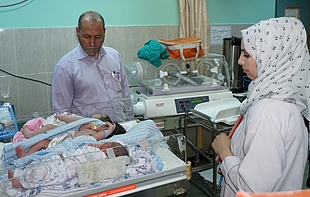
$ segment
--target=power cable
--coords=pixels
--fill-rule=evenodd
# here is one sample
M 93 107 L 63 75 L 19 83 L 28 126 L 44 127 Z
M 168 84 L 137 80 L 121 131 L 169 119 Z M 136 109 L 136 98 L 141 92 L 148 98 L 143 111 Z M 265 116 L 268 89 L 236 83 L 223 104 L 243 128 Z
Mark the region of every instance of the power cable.
M 26 2 L 29 0 L 25 0 L 11 4 L 4 5 L 0 5 L 0 8 L 10 7 L 15 6 Z
M 46 82 L 31 78 L 25 77 L 18 75 L 13 74 L 0 68 L 0 71 L 15 77 L 23 79 L 32 81 L 41 83 L 46 85 L 51 86 L 51 84 Z

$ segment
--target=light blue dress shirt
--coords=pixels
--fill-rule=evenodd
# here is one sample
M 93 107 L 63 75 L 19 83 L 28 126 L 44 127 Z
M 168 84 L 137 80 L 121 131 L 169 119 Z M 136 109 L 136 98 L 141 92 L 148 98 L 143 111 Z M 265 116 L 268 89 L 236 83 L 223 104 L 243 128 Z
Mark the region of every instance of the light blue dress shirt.
M 112 48 L 103 46 L 100 50 L 98 60 L 87 55 L 79 44 L 77 47 L 62 57 L 55 66 L 52 78 L 52 106 L 53 112 L 70 112 L 85 117 L 89 117 L 96 113 L 106 114 L 110 117 L 112 121 L 121 122 L 133 119 L 133 105 L 130 96 L 130 92 L 125 70 L 118 51 Z

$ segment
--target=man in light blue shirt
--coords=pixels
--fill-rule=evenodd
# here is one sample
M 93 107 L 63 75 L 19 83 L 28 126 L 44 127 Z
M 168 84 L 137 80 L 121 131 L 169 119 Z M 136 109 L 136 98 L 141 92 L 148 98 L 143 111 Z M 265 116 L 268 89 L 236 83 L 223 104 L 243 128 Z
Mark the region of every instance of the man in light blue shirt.
M 97 113 L 106 114 L 110 117 L 112 121 L 118 122 L 122 122 L 133 119 L 133 105 L 130 96 L 130 92 L 125 70 L 121 60 L 120 55 L 117 50 L 109 47 L 102 46 L 104 41 L 106 28 L 103 17 L 98 13 L 91 11 L 83 13 L 79 18 L 76 30 L 76 35 L 79 41 L 78 46 L 61 58 L 54 68 L 52 79 L 52 106 L 53 112 L 70 112 L 85 117 L 89 117 Z

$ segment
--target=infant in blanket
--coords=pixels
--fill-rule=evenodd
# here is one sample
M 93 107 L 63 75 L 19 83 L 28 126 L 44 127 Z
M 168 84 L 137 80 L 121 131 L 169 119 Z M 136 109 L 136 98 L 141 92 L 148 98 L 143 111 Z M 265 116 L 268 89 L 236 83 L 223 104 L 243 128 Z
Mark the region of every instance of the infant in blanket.
M 54 125 L 55 127 L 63 125 L 67 123 L 56 118 L 55 115 L 57 115 L 57 113 L 45 118 L 41 117 L 34 118 L 26 122 L 20 130 L 14 135 L 13 139 L 13 143 L 16 142 L 18 142 L 26 140 L 34 135 L 36 134 L 30 134 L 28 133 L 36 131 L 38 130 L 45 126 L 49 125 Z M 67 116 L 68 116 L 76 118 L 84 118 L 71 113 L 65 112 L 62 113 L 58 115 Z M 54 128 L 53 126 L 49 127 L 51 128 L 46 127 L 46 131 L 47 130 Z
M 37 143 L 30 147 L 30 148 L 26 153 L 22 147 L 16 147 L 24 152 L 22 156 L 30 155 L 31 154 L 42 149 L 49 148 L 55 146 L 64 140 L 68 138 L 76 137 L 85 135 L 89 135 L 94 137 L 98 141 L 103 139 L 112 137 L 114 135 L 123 134 L 127 132 L 120 124 L 111 121 L 111 120 L 107 115 L 103 114 L 96 114 L 92 116 L 107 123 L 99 127 L 94 123 L 90 123 L 83 125 L 79 128 L 79 132 L 78 132 L 73 135 L 64 134 L 63 136 L 56 137 L 51 140 L 43 140 Z M 37 130 L 32 132 L 24 128 L 23 132 L 29 137 L 30 133 L 32 136 L 40 134 L 50 129 L 57 127 L 57 126 L 48 124 Z M 63 121 L 68 123 L 80 119 L 80 118 L 75 117 L 56 114 L 55 116 L 58 120 Z M 16 150 L 20 152 L 22 151 Z
M 82 162 L 86 162 L 88 157 L 91 156 L 95 160 L 100 160 L 104 159 L 108 157 L 107 150 L 109 148 L 113 148 L 114 153 L 116 157 L 121 156 L 129 156 L 128 150 L 118 142 L 107 142 L 103 144 L 89 144 L 77 149 L 73 149 L 65 152 L 61 155 L 56 155 L 50 160 L 42 161 L 34 165 L 29 165 L 24 168 L 17 169 L 8 171 L 8 178 L 12 179 L 12 185 L 17 188 L 23 188 L 27 189 L 45 186 L 57 184 L 63 184 L 68 181 L 76 177 L 76 166 Z M 23 154 L 19 154 L 20 156 Z
M 42 122 L 40 120 L 41 118 L 30 121 L 28 122 L 34 122 L 30 124 L 32 124 L 32 128 L 31 130 L 27 127 L 29 127 L 27 123 L 22 127 L 20 131 L 26 139 L 30 139 L 29 138 L 55 128 L 62 125 L 81 119 L 83 117 L 72 114 L 67 113 L 65 112 L 66 113 L 52 115 Z M 108 130 L 109 130 L 109 137 L 111 137 L 115 134 L 122 134 L 126 132 L 124 128 L 116 122 L 112 122 L 108 115 L 102 114 L 95 114 L 90 118 L 96 118 L 107 123 L 106 124 L 103 128 L 99 128 L 95 123 L 90 123 L 83 125 L 79 128 L 80 131 L 83 130 L 89 129 L 97 131 L 104 128 Z M 114 131 L 112 134 L 110 132 Z
M 44 132 L 65 124 L 72 122 L 79 119 L 82 119 L 83 117 L 71 113 L 65 112 L 64 112 L 60 114 L 57 113 L 50 116 L 46 118 L 47 119 L 41 117 L 32 119 L 26 122 L 21 129 L 21 130 L 16 133 L 13 138 L 13 143 L 15 142 L 19 142 L 27 139 L 38 134 L 44 133 Z M 125 129 L 119 124 L 115 122 L 112 122 L 110 118 L 107 115 L 103 114 L 95 114 L 90 118 L 96 118 L 102 120 L 102 121 L 111 123 L 113 126 L 115 123 L 116 130 L 114 131 L 121 131 L 121 133 L 114 133 L 114 132 L 107 137 L 109 138 L 116 134 L 120 134 L 125 133 Z M 90 128 L 96 128 L 96 124 L 92 123 L 83 126 L 81 129 Z

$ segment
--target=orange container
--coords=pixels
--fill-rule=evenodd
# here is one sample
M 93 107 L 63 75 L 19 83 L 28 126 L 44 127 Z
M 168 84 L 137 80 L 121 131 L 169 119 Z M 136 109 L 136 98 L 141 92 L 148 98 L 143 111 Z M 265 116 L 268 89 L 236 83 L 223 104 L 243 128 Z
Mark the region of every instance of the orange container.
M 236 196 L 237 197 L 310 197 L 310 189 L 305 189 L 307 190 L 290 191 L 284 192 L 279 192 L 261 193 L 248 193 L 243 191 L 239 191 Z

